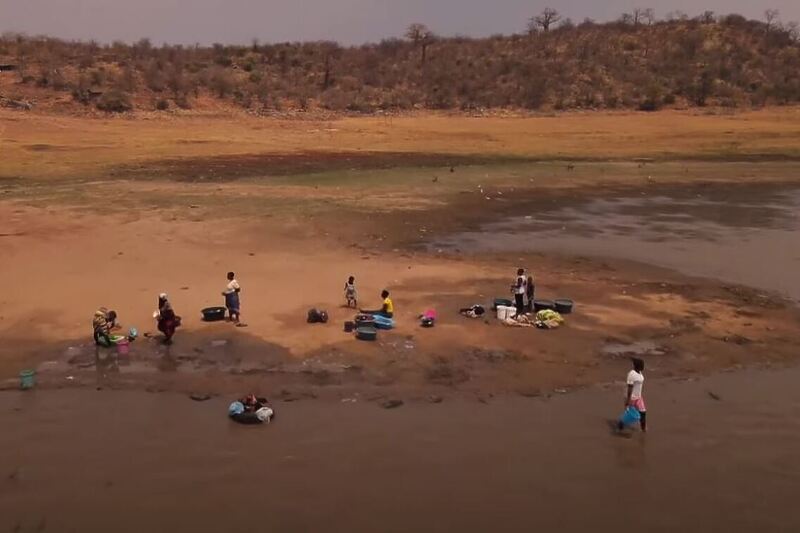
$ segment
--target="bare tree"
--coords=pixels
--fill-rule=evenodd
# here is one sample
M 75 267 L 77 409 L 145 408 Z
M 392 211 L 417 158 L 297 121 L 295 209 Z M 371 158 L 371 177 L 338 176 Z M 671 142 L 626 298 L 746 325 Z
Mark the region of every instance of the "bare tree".
M 422 41 L 424 40 L 425 36 L 431 33 L 427 26 L 423 24 L 419 23 L 413 23 L 409 25 L 405 34 L 405 37 L 413 42 L 415 46 L 419 46 Z
M 711 24 L 715 22 L 715 16 L 714 12 L 710 10 L 706 10 L 699 16 L 699 20 L 704 24 Z
M 555 9 L 548 7 L 542 11 L 542 13 L 531 18 L 529 22 L 529 27 L 539 27 L 545 32 L 549 31 L 550 27 L 559 22 L 562 17 Z
M 652 25 L 655 21 L 655 10 L 652 8 L 646 8 L 644 9 L 639 9 L 635 10 L 635 16 L 637 20 L 636 24 L 640 23 L 644 23 L 648 25 Z
M 320 43 L 320 45 L 322 54 L 324 58 L 324 74 L 322 88 L 323 91 L 328 89 L 332 84 L 332 68 L 333 60 L 339 57 L 342 51 L 340 46 L 337 42 L 328 41 Z
M 766 23 L 766 29 L 769 33 L 775 26 L 780 14 L 777 9 L 768 9 L 764 11 L 764 16 Z
M 796 43 L 800 40 L 800 25 L 797 21 L 792 21 L 786 24 L 786 30 L 791 40 Z
M 420 48 L 421 52 L 421 63 L 424 63 L 426 59 L 428 47 L 432 44 L 436 37 L 432 31 L 428 29 L 428 27 L 420 23 L 412 23 L 407 30 L 405 36 L 414 43 L 414 46 Z

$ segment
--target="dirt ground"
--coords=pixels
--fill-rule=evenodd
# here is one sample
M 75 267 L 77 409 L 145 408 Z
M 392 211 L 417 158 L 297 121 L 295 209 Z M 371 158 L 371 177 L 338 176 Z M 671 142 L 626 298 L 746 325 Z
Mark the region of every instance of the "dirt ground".
M 726 116 L 690 116 L 686 113 L 575 115 L 560 117 L 492 119 L 434 116 L 426 117 L 342 119 L 332 123 L 273 121 L 243 117 L 190 117 L 93 120 L 2 112 L 3 152 L 0 210 L 0 375 L 11 388 L 20 369 L 36 366 L 43 386 L 89 385 L 223 393 L 252 387 L 301 394 L 346 396 L 356 390 L 380 397 L 396 389 L 420 396 L 456 391 L 481 397 L 506 393 L 532 396 L 613 379 L 627 368 L 630 354 L 644 355 L 654 376 L 678 376 L 749 364 L 782 364 L 795 359 L 800 313 L 778 296 L 623 261 L 529 254 L 506 258 L 427 250 L 422 245 L 430 235 L 456 231 L 514 210 L 515 200 L 536 196 L 563 202 L 574 196 L 677 184 L 791 181 L 797 177 L 798 111 L 793 109 Z M 564 327 L 553 331 L 506 327 L 493 320 L 469 320 L 458 315 L 459 308 L 505 296 L 518 265 L 536 272 L 538 297 L 572 297 L 577 308 Z M 117 309 L 123 324 L 154 334 L 152 315 L 159 292 L 168 292 L 184 323 L 172 348 L 163 347 L 154 336 L 137 339 L 127 360 L 96 352 L 90 342 L 90 320 L 98 305 Z M 398 309 L 398 327 L 373 343 L 359 343 L 341 329 L 354 312 L 343 308 L 342 286 L 348 275 L 356 276 L 362 305 L 378 307 L 380 290 L 388 287 Z M 221 303 L 226 271 L 234 270 L 242 285 L 244 328 L 200 322 L 200 308 Z M 324 307 L 332 316 L 328 325 L 307 325 L 304 318 L 309 307 Z M 431 307 L 441 316 L 434 329 L 419 328 L 416 316 Z

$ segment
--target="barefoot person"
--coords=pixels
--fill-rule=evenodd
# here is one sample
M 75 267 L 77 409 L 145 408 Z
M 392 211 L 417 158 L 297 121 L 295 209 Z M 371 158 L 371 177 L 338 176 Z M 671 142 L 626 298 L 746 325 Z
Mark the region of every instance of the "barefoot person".
M 347 307 L 357 308 L 357 291 L 355 285 L 355 280 L 354 276 L 350 276 L 344 286 L 344 291 L 346 302 Z
M 239 283 L 235 278 L 234 272 L 228 272 L 227 275 L 228 283 L 225 290 L 222 293 L 225 298 L 225 305 L 228 311 L 229 319 L 239 326 L 240 321 L 240 299 L 239 294 L 241 290 Z
M 364 310 L 360 310 L 361 313 L 371 315 L 378 315 L 383 316 L 387 318 L 393 318 L 394 311 L 393 302 L 389 296 L 390 296 L 389 290 L 383 290 L 381 294 L 381 298 L 383 299 L 383 304 L 381 309 L 376 311 Z
M 171 344 L 174 335 L 176 330 L 180 325 L 181 319 L 175 313 L 169 301 L 166 293 L 160 293 L 158 301 L 158 310 L 154 315 L 157 321 L 157 327 L 165 336 L 164 344 Z
M 643 373 L 645 365 L 643 360 L 638 358 L 632 358 L 633 369 L 628 374 L 626 381 L 627 385 L 627 389 L 625 403 L 625 408 L 632 407 L 638 411 L 640 418 L 640 427 L 643 432 L 647 432 L 646 415 L 646 406 L 644 401 L 642 389 L 643 389 L 644 377 Z M 621 420 L 616 428 L 621 432 L 624 428 L 624 424 Z

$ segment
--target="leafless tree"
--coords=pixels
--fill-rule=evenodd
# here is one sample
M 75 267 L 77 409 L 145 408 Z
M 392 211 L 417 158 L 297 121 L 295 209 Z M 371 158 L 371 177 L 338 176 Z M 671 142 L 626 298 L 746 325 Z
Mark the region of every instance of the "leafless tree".
M 800 40 L 800 25 L 797 21 L 792 21 L 786 24 L 786 30 L 791 40 L 796 43 Z
M 420 48 L 421 54 L 421 64 L 425 63 L 428 48 L 436 38 L 433 32 L 426 26 L 420 23 L 413 23 L 408 28 L 405 34 L 406 37 L 414 43 L 414 46 Z
M 419 46 L 425 37 L 427 35 L 431 33 L 427 26 L 421 23 L 411 23 L 407 29 L 405 35 L 406 38 L 413 42 L 415 46 Z
M 655 20 L 655 12 L 653 8 L 636 8 L 634 11 L 634 24 L 638 25 L 642 23 L 649 25 L 652 25 Z
M 704 24 L 711 24 L 715 22 L 715 14 L 714 12 L 710 10 L 706 10 L 698 17 L 700 21 Z
M 332 84 L 332 69 L 333 61 L 341 55 L 342 51 L 340 46 L 338 43 L 330 41 L 327 41 L 320 43 L 321 51 L 323 58 L 323 64 L 324 72 L 322 90 L 327 90 Z
M 764 16 L 766 23 L 766 29 L 769 33 L 775 26 L 780 14 L 777 9 L 768 9 L 764 11 Z
M 542 12 L 542 13 L 531 18 L 529 22 L 529 29 L 531 26 L 540 28 L 545 32 L 549 31 L 550 27 L 559 22 L 562 17 L 556 10 L 550 7 L 546 7 Z

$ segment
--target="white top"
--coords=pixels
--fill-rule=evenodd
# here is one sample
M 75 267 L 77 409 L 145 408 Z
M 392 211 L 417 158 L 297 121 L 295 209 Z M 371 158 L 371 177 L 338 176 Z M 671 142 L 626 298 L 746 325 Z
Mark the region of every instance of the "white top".
M 628 373 L 627 380 L 627 385 L 632 386 L 631 400 L 636 400 L 642 397 L 642 391 L 644 380 L 644 375 L 632 370 Z
M 233 279 L 227 284 L 226 293 L 229 294 L 236 292 L 238 290 L 240 290 L 240 286 L 237 280 Z
M 526 277 L 523 275 L 517 277 L 517 286 L 515 286 L 514 291 L 515 294 L 520 294 L 524 295 L 526 292 L 526 288 L 527 282 Z

